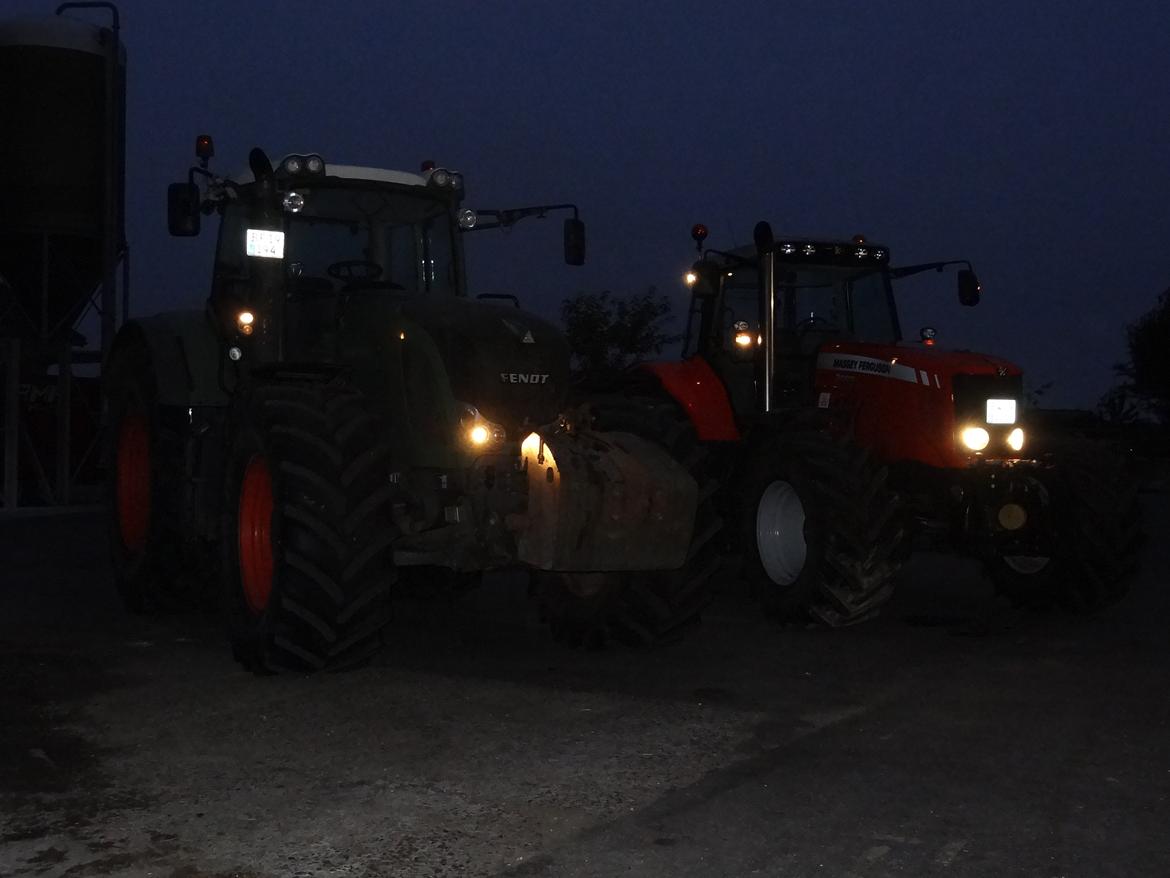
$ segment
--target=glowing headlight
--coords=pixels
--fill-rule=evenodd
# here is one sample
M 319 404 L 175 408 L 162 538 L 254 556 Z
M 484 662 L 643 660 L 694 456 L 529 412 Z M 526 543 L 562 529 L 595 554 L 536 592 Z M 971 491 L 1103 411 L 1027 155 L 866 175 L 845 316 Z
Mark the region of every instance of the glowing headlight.
M 254 330 L 255 315 L 250 311 L 245 310 L 238 313 L 237 318 L 237 327 L 240 333 L 244 335 L 251 335 Z
M 468 404 L 463 404 L 464 413 L 460 420 L 460 430 L 464 443 L 476 449 L 486 449 L 504 442 L 506 438 L 506 432 L 502 426 L 493 423 L 484 418 L 476 408 Z
M 1021 451 L 1024 445 L 1025 439 L 1025 435 L 1023 429 L 1016 426 L 1009 434 L 1007 438 L 1007 445 L 1014 451 Z
M 740 347 L 745 348 L 750 347 L 754 341 L 753 337 L 748 332 L 741 332 L 736 334 L 735 339 L 735 344 Z
M 698 276 L 696 272 L 692 271 L 688 271 L 684 276 L 684 280 L 687 286 L 692 286 L 698 281 Z
M 987 447 L 990 441 L 990 436 L 988 432 L 984 427 L 972 426 L 962 430 L 960 437 L 963 444 L 969 449 L 975 451 L 980 451 Z

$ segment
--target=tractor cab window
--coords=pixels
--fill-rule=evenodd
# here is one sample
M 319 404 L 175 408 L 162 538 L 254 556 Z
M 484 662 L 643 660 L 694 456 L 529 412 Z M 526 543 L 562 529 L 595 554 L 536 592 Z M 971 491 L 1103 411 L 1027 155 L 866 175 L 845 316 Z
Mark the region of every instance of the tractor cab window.
M 842 335 L 865 341 L 886 342 L 896 341 L 898 336 L 897 323 L 885 276 L 882 271 L 859 272 L 841 267 L 794 267 L 777 266 L 776 283 L 776 325 L 779 330 L 810 337 L 814 341 L 825 334 Z M 757 271 L 753 268 L 738 268 L 725 281 L 721 307 L 711 328 L 717 335 L 717 347 L 732 350 L 739 327 L 746 323 L 751 333 L 761 333 Z
M 297 212 L 284 211 L 284 265 L 288 294 L 294 298 L 323 295 L 356 289 L 417 293 L 454 294 L 458 288 L 451 223 L 447 204 L 434 198 L 390 189 L 347 186 L 296 189 L 304 204 Z M 214 294 L 246 293 L 250 266 L 245 248 L 249 209 L 241 202 L 225 208 L 217 252 Z
M 424 255 L 421 270 L 426 287 L 435 292 L 455 294 L 457 290 L 452 226 L 445 214 L 427 222 L 421 229 Z
M 309 285 L 333 291 L 364 289 L 409 292 L 450 292 L 454 291 L 452 253 L 449 243 L 451 232 L 447 205 L 439 200 L 398 191 L 352 187 L 331 187 L 299 190 L 305 204 L 299 212 L 285 214 L 286 234 L 285 258 L 292 287 Z
M 885 271 L 871 271 L 854 276 L 847 281 L 846 288 L 851 318 L 851 331 L 860 340 L 882 343 L 893 343 L 901 339 L 894 300 Z

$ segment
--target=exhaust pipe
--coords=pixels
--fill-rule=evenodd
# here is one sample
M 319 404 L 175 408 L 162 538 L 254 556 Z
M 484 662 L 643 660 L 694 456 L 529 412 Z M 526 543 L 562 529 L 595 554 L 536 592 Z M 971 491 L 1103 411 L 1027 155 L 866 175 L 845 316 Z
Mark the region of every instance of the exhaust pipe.
M 775 293 L 774 236 L 770 226 L 766 221 L 760 221 L 753 230 L 759 265 L 759 280 L 760 310 L 759 325 L 763 327 L 762 375 L 757 378 L 757 387 L 762 397 L 760 408 L 763 413 L 770 413 L 773 407 L 775 368 Z

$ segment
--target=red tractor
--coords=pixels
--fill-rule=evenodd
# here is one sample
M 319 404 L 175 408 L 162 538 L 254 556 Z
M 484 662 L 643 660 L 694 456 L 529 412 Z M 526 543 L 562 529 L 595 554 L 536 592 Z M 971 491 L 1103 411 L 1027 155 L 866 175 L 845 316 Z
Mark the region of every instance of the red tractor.
M 646 366 L 688 412 L 701 439 L 726 446 L 722 507 L 740 523 L 738 533 L 747 576 L 772 612 L 841 626 L 871 616 L 891 594 L 891 576 L 913 545 L 941 546 L 980 559 L 1000 591 L 1018 603 L 1096 609 L 1122 596 L 1132 571 L 1139 534 L 1137 491 L 1123 457 L 1106 446 L 1069 437 L 1032 436 L 1026 421 L 1021 368 L 996 356 L 939 348 L 929 327 L 918 342 L 903 339 L 893 288 L 897 279 L 958 264 L 958 295 L 962 306 L 978 305 L 982 290 L 970 264 L 961 260 L 891 268 L 888 248 L 856 238 L 849 242 L 774 237 L 767 223 L 758 224 L 753 245 L 728 251 L 706 250 L 687 275 L 692 293 L 683 360 Z M 707 229 L 699 224 L 691 232 L 701 252 Z

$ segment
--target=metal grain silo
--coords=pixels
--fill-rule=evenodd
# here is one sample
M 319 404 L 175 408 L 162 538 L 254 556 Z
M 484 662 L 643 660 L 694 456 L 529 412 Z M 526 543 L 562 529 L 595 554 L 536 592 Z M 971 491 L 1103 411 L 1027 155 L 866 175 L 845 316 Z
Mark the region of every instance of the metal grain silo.
M 65 4 L 58 12 L 70 6 L 102 5 L 114 12 L 112 29 L 59 15 L 0 22 L 0 278 L 0 335 L 47 340 L 66 338 L 103 279 L 109 280 L 109 320 L 113 321 L 113 270 L 124 245 L 123 218 L 125 54 L 118 39 L 117 11 L 107 4 Z

